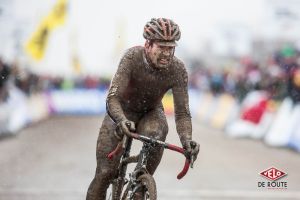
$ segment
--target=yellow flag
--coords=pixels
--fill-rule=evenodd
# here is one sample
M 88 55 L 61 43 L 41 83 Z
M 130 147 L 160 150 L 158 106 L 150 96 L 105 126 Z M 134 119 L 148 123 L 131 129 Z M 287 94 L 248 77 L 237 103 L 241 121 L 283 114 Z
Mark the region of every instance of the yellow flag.
M 58 0 L 58 1 L 54 7 L 51 11 L 42 21 L 35 32 L 32 35 L 28 42 L 26 43 L 25 48 L 26 52 L 35 60 L 40 60 L 43 58 L 47 44 L 50 32 L 56 27 L 64 24 L 65 20 L 67 5 L 67 0 Z

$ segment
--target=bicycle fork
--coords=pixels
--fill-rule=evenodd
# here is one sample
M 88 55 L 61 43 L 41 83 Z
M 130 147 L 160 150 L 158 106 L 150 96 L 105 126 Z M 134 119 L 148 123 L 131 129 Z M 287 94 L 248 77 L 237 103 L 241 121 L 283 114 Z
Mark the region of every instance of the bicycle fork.
M 146 168 L 147 163 L 147 159 L 149 156 L 149 152 L 150 148 L 154 148 L 152 146 L 148 144 L 144 144 L 141 151 L 140 152 L 138 158 L 138 163 L 134 171 L 130 174 L 129 175 L 130 182 L 128 186 L 126 187 L 130 187 L 128 193 L 130 199 L 133 199 L 135 194 L 142 189 L 143 185 L 138 181 L 139 176 L 143 175 L 144 174 L 149 173 Z

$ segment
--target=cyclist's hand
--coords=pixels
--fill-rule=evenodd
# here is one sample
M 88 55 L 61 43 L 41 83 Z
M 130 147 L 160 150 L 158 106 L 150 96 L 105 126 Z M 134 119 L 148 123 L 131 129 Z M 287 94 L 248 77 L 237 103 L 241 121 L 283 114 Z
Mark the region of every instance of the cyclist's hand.
M 131 121 L 126 119 L 127 120 L 123 120 L 117 125 L 122 135 L 127 134 L 125 135 L 129 135 L 131 133 L 129 132 L 134 132 L 136 131 L 135 124 L 135 123 Z
M 200 149 L 200 145 L 196 142 L 192 140 L 186 140 L 184 144 L 184 148 L 187 152 L 189 156 L 190 156 L 193 161 L 195 161 L 196 160 Z

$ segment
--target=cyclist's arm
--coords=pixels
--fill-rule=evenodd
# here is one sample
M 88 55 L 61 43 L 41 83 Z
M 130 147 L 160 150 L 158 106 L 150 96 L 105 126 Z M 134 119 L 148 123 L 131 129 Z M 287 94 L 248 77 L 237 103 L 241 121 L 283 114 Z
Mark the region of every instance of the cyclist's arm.
M 175 114 L 176 128 L 180 138 L 182 144 L 184 145 L 187 140 L 191 140 L 192 138 L 192 129 L 191 116 L 189 108 L 188 86 L 188 76 L 183 64 L 183 62 L 181 68 L 180 66 L 180 70 L 176 73 L 181 75 L 179 76 L 178 76 L 174 85 L 172 88 L 173 95 L 174 101 Z
M 121 100 L 121 96 L 125 91 L 129 81 L 131 72 L 130 73 L 130 68 L 132 56 L 132 51 L 128 50 L 123 57 L 120 62 L 116 73 L 113 78 L 109 91 L 106 102 L 106 108 L 108 113 L 113 120 L 117 123 L 121 121 L 126 119 L 126 117 L 123 111 L 120 100 Z

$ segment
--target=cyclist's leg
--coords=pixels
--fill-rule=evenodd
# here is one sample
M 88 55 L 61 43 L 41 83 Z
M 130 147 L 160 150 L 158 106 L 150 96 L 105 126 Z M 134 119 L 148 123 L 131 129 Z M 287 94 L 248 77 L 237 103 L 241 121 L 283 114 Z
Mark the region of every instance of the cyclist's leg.
M 96 154 L 97 158 L 97 166 L 95 176 L 90 185 L 87 192 L 86 200 L 105 200 L 106 196 L 106 191 L 109 186 L 110 182 L 113 178 L 116 172 L 119 162 L 121 155 L 116 156 L 113 160 L 109 160 L 106 156 L 116 147 L 119 141 L 117 139 L 114 134 L 114 131 L 116 127 L 115 123 L 106 115 L 102 124 L 99 134 L 97 144 Z
M 153 110 L 148 113 L 140 120 L 138 124 L 138 128 L 137 132 L 145 135 L 151 137 L 153 137 L 162 141 L 165 141 L 168 131 L 168 127 L 167 122 L 162 106 L 161 106 Z M 164 149 L 162 147 L 151 150 L 147 165 L 146 167 L 150 174 L 153 175 L 160 162 L 163 152 Z

